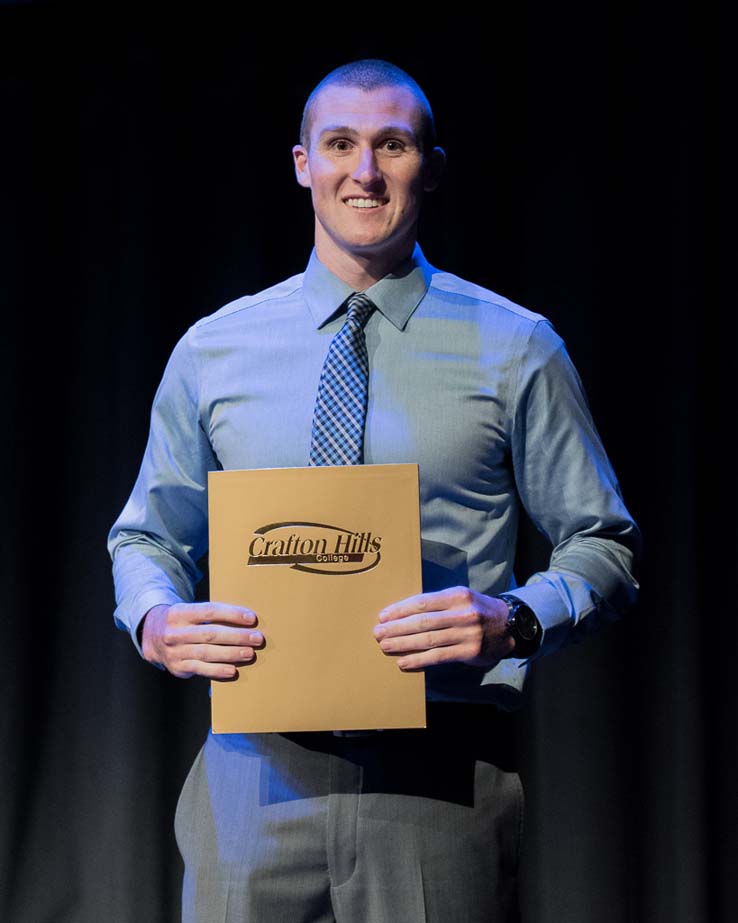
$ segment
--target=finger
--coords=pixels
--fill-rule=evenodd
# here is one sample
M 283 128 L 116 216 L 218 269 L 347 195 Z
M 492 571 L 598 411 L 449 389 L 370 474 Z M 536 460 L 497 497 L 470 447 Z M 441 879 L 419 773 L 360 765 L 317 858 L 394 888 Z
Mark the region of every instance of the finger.
M 409 616 L 418 613 L 433 611 L 442 611 L 470 604 L 473 600 L 473 591 L 465 587 L 456 587 L 434 592 L 415 595 L 396 602 L 384 608 L 379 614 L 380 623 L 391 621 Z
M 194 645 L 180 651 L 180 656 L 173 658 L 171 663 L 167 664 L 167 669 L 176 676 L 180 678 L 185 678 L 197 675 L 211 679 L 224 680 L 234 679 L 238 674 L 238 666 L 247 666 L 256 659 L 256 654 L 253 648 L 226 648 L 210 645 Z
M 208 624 L 201 627 L 194 627 L 184 632 L 180 633 L 177 639 L 179 643 L 202 644 L 225 646 L 247 646 L 252 648 L 264 646 L 265 640 L 264 634 L 259 629 L 238 629 L 227 626 L 222 626 L 214 624 Z
M 196 644 L 183 647 L 179 652 L 179 663 L 224 664 L 252 663 L 256 655 L 253 647 L 224 646 L 207 644 Z
M 510 654 L 511 646 L 515 643 L 508 637 L 504 637 L 494 649 L 487 649 L 483 650 L 479 639 L 472 635 L 467 635 L 457 643 L 445 645 L 438 645 L 423 651 L 405 653 L 398 651 L 397 666 L 404 671 L 413 671 L 423 669 L 439 664 L 451 662 L 460 662 L 475 666 L 482 666 L 488 669 L 499 663 L 500 659 Z
M 398 667 L 404 672 L 414 672 L 443 663 L 462 661 L 466 659 L 464 652 L 466 647 L 455 645 L 445 647 L 439 647 L 424 651 L 404 655 L 396 661 Z
M 266 643 L 263 633 L 257 629 L 241 629 L 209 623 L 204 625 L 186 626 L 168 626 L 161 637 L 160 648 L 171 653 L 164 655 L 171 659 L 176 659 L 181 649 L 194 645 L 213 645 L 225 647 L 261 647 Z
M 221 681 L 234 680 L 238 675 L 238 670 L 236 664 L 210 663 L 194 660 L 183 660 L 177 669 L 172 669 L 173 674 L 180 678 L 188 678 L 195 675 L 204 677 L 211 680 Z
M 435 611 L 410 615 L 377 625 L 372 630 L 377 641 L 387 637 L 393 637 L 461 626 L 468 626 L 479 624 L 480 619 L 478 614 L 472 611 L 465 612 L 453 610 Z
M 253 625 L 257 624 L 257 616 L 252 610 L 246 607 L 214 602 L 205 602 L 201 603 L 179 604 L 171 606 L 168 614 L 170 624 L 188 625 L 213 623 L 236 626 Z
M 411 652 L 419 652 L 453 645 L 472 644 L 481 638 L 481 630 L 472 636 L 464 629 L 454 627 L 446 629 L 426 631 L 415 634 L 404 635 L 396 637 L 388 637 L 380 640 L 379 645 L 382 651 L 387 654 L 401 654 Z

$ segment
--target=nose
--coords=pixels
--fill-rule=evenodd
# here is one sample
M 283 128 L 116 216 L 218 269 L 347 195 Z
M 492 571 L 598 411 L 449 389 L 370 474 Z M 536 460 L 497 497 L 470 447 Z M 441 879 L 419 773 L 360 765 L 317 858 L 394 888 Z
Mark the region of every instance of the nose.
M 364 186 L 368 186 L 375 182 L 380 178 L 381 174 L 374 149 L 370 146 L 360 147 L 358 160 L 351 177 L 357 182 Z

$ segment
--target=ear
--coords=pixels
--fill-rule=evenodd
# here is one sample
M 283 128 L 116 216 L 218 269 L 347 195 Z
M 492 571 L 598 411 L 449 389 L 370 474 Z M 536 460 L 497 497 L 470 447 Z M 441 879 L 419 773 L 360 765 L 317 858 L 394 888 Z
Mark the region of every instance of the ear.
M 442 148 L 437 146 L 426 159 L 425 167 L 424 186 L 424 190 L 428 192 L 435 190 L 439 183 L 446 161 L 446 156 L 445 152 Z
M 302 186 L 306 188 L 310 188 L 311 184 L 308 153 L 306 148 L 298 144 L 293 147 L 292 151 L 294 162 L 297 181 Z

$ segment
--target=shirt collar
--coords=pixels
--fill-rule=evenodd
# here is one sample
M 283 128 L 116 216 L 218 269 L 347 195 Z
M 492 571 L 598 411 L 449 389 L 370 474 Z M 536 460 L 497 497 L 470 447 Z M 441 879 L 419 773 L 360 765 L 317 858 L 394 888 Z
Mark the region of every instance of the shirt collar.
M 392 272 L 365 290 L 364 294 L 375 304 L 378 310 L 400 330 L 404 329 L 408 320 L 428 290 L 433 270 L 425 258 L 420 247 L 417 243 L 413 254 Z M 337 277 L 320 262 L 314 249 L 303 278 L 303 295 L 317 329 L 325 325 L 336 313 L 353 291 L 349 286 Z

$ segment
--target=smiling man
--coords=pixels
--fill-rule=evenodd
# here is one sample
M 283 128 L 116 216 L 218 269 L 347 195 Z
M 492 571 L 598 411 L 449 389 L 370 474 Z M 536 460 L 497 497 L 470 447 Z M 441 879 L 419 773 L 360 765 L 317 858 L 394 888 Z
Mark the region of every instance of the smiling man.
M 427 730 L 209 736 L 187 779 L 177 808 L 176 829 L 185 864 L 184 920 L 341 923 L 490 923 L 517 920 L 517 876 L 523 804 L 508 716 L 522 700 L 528 663 L 620 615 L 635 599 L 634 563 L 639 534 L 625 506 L 564 345 L 545 318 L 428 264 L 416 240 L 422 197 L 438 185 L 444 163 L 427 98 L 412 78 L 386 61 L 367 60 L 337 68 L 316 87 L 305 106 L 300 142 L 292 149 L 297 181 L 312 192 L 316 246 L 305 271 L 257 295 L 245 296 L 192 326 L 174 350 L 155 400 L 150 436 L 138 481 L 110 536 L 118 603 L 116 623 L 130 632 L 143 657 L 176 675 L 228 680 L 249 664 L 269 633 L 251 610 L 219 603 L 193 603 L 198 558 L 207 550 L 207 472 L 219 468 L 262 468 L 318 464 L 415 462 L 420 468 L 423 592 L 377 612 L 376 643 L 403 670 L 425 670 L 429 702 Z M 518 586 L 513 571 L 519 511 L 522 505 L 552 543 L 550 564 Z M 274 368 L 290 369 L 275 385 Z

